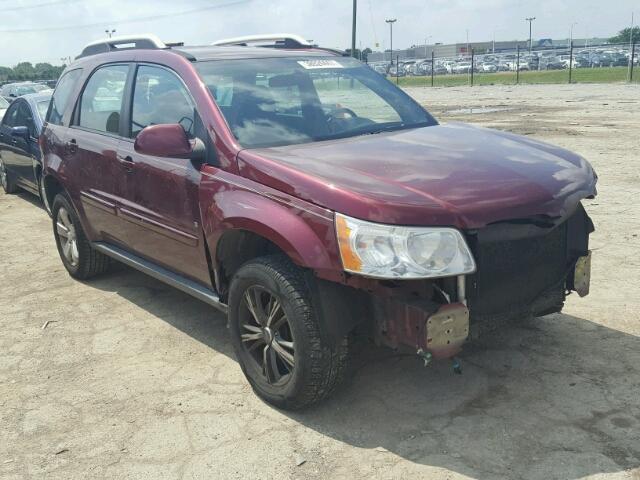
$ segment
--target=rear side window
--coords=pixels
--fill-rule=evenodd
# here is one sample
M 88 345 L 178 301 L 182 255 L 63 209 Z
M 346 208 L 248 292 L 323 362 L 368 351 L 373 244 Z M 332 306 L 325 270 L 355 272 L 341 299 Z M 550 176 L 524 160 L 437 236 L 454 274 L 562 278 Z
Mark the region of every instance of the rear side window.
M 52 98 L 46 118 L 47 122 L 57 125 L 63 125 L 63 116 L 69 103 L 70 97 L 79 78 L 81 73 L 81 69 L 76 69 L 65 73 L 58 83 Z
M 86 85 L 81 97 L 79 113 L 78 126 L 97 131 L 115 134 L 119 134 L 120 116 L 124 95 L 125 85 L 129 68 L 126 64 L 101 67 L 93 73 Z
M 187 90 L 180 79 L 173 73 L 163 68 L 142 65 L 138 68 L 135 83 L 131 119 L 131 137 L 135 138 L 140 131 L 147 126 L 161 124 L 180 124 L 191 138 L 193 134 L 194 112 L 195 107 Z

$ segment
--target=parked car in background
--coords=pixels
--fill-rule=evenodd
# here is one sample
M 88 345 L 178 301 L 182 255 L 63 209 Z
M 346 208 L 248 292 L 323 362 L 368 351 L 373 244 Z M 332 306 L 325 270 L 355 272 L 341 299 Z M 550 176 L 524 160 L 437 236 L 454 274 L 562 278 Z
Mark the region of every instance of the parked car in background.
M 539 70 L 561 70 L 565 68 L 564 64 L 558 57 L 554 56 L 544 56 L 540 58 L 539 65 Z
M 471 62 L 463 61 L 465 62 L 460 62 L 453 66 L 452 71 L 453 73 L 458 74 L 463 74 L 470 73 L 472 67 Z
M 0 97 L 0 121 L 1 121 L 10 103 L 3 97 Z
M 375 63 L 377 64 L 370 64 L 370 67 L 376 72 L 384 76 L 388 75 L 387 74 L 387 71 L 388 65 L 380 63 Z
M 40 196 L 46 211 L 50 212 L 46 196 L 43 192 L 44 184 L 42 180 L 42 156 L 38 140 L 52 95 L 52 90 L 42 93 L 28 94 L 15 99 L 9 107 L 0 124 L 0 182 L 6 194 L 14 193 L 21 188 Z
M 480 72 L 489 73 L 493 73 L 498 71 L 498 67 L 497 64 L 491 61 L 485 61 L 480 64 L 478 69 Z
M 12 83 L 4 85 L 0 91 L 0 95 L 10 102 L 13 99 L 24 95 L 46 91 L 51 89 L 46 85 L 36 83 L 28 82 L 19 82 L 17 83 Z
M 397 66 L 393 65 L 389 68 L 388 72 L 389 76 L 396 77 L 403 77 L 407 74 L 406 73 L 403 67 L 403 63 L 401 61 Z
M 359 334 L 390 347 L 407 349 L 426 362 L 456 356 L 472 331 L 501 327 L 508 322 L 561 311 L 568 293 L 588 294 L 590 255 L 587 242 L 594 227 L 580 201 L 595 196 L 597 177 L 587 161 L 575 153 L 523 136 L 456 123 L 441 125 L 409 95 L 355 59 L 311 45 L 300 36 L 244 37 L 200 47 L 169 47 L 155 37 L 113 38 L 90 44 L 65 71 L 56 88 L 40 140 L 44 154 L 46 195 L 53 207 L 53 233 L 62 264 L 73 278 L 87 279 L 107 271 L 112 257 L 213 305 L 227 314 L 231 341 L 244 374 L 257 394 L 281 408 L 300 409 L 328 397 L 345 375 L 350 342 Z M 270 48 L 248 46 L 259 39 Z

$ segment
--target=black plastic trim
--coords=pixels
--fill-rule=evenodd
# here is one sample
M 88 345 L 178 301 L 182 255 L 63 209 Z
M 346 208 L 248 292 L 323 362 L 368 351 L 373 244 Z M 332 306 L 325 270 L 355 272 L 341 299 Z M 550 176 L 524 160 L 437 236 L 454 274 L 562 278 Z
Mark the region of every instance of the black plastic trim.
M 228 309 L 227 305 L 221 302 L 217 294 L 213 291 L 193 281 L 120 248 L 104 242 L 93 242 L 92 247 L 104 254 L 139 271 L 178 289 L 216 308 L 226 314 Z

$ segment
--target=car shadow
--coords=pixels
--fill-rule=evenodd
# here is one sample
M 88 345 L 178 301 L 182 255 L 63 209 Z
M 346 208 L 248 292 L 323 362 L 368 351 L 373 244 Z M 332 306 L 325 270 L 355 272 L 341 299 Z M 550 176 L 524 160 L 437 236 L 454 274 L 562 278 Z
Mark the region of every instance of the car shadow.
M 226 325 L 226 317 L 215 308 L 153 278 L 118 262 L 114 262 L 108 273 L 85 283 L 89 286 L 115 293 L 205 345 L 235 360 L 233 349 L 229 341 Z
M 640 467 L 640 338 L 571 315 L 555 314 L 502 330 L 475 344 L 467 345 L 460 358 L 464 374 L 454 375 L 449 362 L 437 362 L 425 368 L 415 355 L 399 355 L 390 350 L 369 345 L 358 346 L 353 353 L 351 379 L 331 398 L 317 407 L 301 412 L 282 412 L 297 422 L 322 434 L 358 448 L 375 449 L 377 455 L 394 455 L 414 463 L 445 468 L 475 478 L 575 479 L 600 473 L 618 472 Z M 121 266 L 116 272 L 91 283 L 94 287 L 114 292 L 220 353 L 234 358 L 223 316 L 207 305 L 142 274 Z
M 46 212 L 42 203 L 40 200 L 40 197 L 30 192 L 24 190 L 20 190 L 14 194 L 32 205 L 42 210 L 46 215 Z

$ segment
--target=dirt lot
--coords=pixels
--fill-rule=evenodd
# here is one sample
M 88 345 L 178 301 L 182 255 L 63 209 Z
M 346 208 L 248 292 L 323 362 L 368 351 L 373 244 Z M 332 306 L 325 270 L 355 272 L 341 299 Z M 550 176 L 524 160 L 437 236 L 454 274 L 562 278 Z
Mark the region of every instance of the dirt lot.
M 354 354 L 352 381 L 327 403 L 306 413 L 287 414 L 271 408 L 254 397 L 233 357 L 223 317 L 200 302 L 124 267 L 101 279 L 82 284 L 69 278 L 58 259 L 48 218 L 28 194 L 0 197 L 0 479 L 168 478 L 331 478 L 527 479 L 640 478 L 640 364 L 640 88 L 621 85 L 573 85 L 431 89 L 415 88 L 409 91 L 444 121 L 462 120 L 530 135 L 573 149 L 591 160 L 600 177 L 600 197 L 585 204 L 598 229 L 592 238 L 594 253 L 592 292 L 586 299 L 570 298 L 564 314 L 549 316 L 501 333 L 490 344 L 469 347 L 462 356 L 464 375 L 453 375 L 448 362 L 425 369 L 415 357 L 364 346 Z M 498 107 L 493 110 L 469 113 L 469 107 Z

